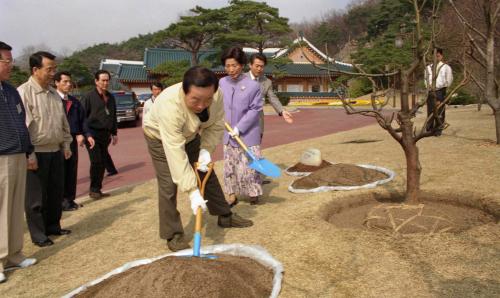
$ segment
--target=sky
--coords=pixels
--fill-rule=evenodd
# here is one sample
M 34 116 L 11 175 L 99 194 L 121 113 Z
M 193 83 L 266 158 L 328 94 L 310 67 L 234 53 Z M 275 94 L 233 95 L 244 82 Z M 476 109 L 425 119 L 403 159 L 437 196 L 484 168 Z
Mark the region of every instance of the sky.
M 139 34 L 151 33 L 165 28 L 170 24 L 177 21 L 179 17 L 197 5 L 207 8 L 219 8 L 229 5 L 227 0 L 127 0 L 0 0 L 0 41 L 5 42 L 13 47 L 13 57 L 21 54 L 23 49 L 29 46 L 45 46 L 54 51 L 68 56 L 73 51 L 104 42 L 113 43 L 124 41 Z M 318 19 L 334 9 L 344 9 L 353 0 L 308 0 L 304 1 L 284 0 L 266 0 L 267 5 L 278 8 L 281 16 L 289 18 L 290 22 L 296 23 Z

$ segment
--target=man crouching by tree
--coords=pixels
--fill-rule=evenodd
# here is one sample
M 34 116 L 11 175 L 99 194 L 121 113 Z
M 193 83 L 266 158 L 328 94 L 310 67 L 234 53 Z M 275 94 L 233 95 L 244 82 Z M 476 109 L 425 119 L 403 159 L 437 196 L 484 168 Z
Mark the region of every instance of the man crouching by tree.
M 166 89 L 159 95 L 144 124 L 144 132 L 150 155 L 155 169 L 158 182 L 160 238 L 167 240 L 167 247 L 173 251 L 185 249 L 190 247 L 184 236 L 183 226 L 177 207 L 177 187 L 180 191 L 188 193 L 194 215 L 199 207 L 204 211 L 208 208 L 211 215 L 218 215 L 218 226 L 225 228 L 236 227 L 240 228 L 252 226 L 252 221 L 240 217 L 236 213 L 232 213 L 229 205 L 226 201 L 221 187 L 215 174 L 211 174 L 206 185 L 205 198 L 201 196 L 194 171 L 191 165 L 198 160 L 198 171 L 207 172 L 207 166 L 211 161 L 210 153 L 214 151 L 216 146 L 222 139 L 224 127 L 223 121 L 224 115 L 222 94 L 218 91 L 218 80 L 214 73 L 205 68 L 196 66 L 189 69 L 184 75 L 183 82 L 174 85 Z

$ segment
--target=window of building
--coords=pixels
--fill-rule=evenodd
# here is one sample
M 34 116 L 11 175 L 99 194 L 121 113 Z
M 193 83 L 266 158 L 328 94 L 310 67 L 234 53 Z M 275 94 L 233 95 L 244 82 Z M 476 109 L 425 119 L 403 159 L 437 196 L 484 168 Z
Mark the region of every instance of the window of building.
M 297 84 L 288 84 L 286 87 L 286 91 L 289 92 L 303 92 L 303 85 Z
M 311 91 L 314 92 L 321 92 L 321 86 L 318 84 L 313 85 L 311 87 Z

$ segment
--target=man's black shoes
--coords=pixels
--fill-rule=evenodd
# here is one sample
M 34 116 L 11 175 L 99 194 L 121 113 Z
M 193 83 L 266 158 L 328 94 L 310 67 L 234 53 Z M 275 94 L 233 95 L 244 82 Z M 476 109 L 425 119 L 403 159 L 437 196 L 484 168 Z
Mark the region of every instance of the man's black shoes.
M 63 203 L 62 210 L 65 211 L 73 211 L 77 210 L 81 206 L 73 201 L 64 201 Z
M 118 173 L 118 171 L 112 171 L 114 172 L 109 172 L 107 175 L 107 177 L 117 175 Z
M 71 230 L 67 229 L 60 229 L 61 230 L 54 232 L 50 232 L 46 234 L 50 235 L 67 235 L 71 233 Z
M 54 244 L 52 240 L 48 238 L 45 240 L 41 241 L 37 241 L 33 242 L 36 246 L 43 247 L 45 247 L 50 246 Z

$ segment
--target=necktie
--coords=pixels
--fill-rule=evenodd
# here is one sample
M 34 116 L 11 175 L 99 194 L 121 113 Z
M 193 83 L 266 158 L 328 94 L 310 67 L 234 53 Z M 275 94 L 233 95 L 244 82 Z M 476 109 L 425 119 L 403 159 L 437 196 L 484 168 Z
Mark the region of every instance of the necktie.
M 69 99 L 67 95 L 65 95 L 63 100 L 65 104 L 65 108 L 67 114 L 68 113 L 71 105 Z

